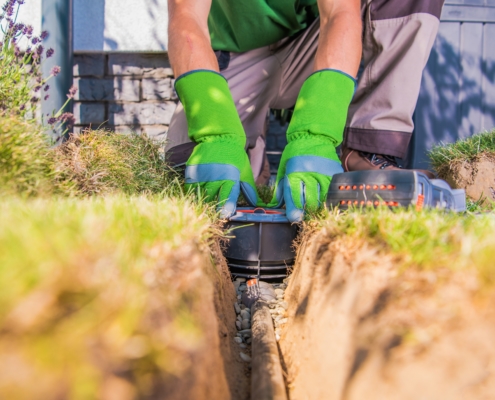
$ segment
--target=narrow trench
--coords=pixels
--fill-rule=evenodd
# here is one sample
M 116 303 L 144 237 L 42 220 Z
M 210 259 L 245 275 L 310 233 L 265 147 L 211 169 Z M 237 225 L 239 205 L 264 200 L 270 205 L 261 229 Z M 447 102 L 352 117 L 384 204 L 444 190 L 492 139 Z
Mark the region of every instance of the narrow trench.
M 480 286 L 479 273 L 476 269 L 458 271 L 445 268 L 431 270 L 412 268 L 399 273 L 400 259 L 367 241 L 345 236 L 336 238 L 329 228 L 308 233 L 298 245 L 297 261 L 290 276 L 281 283 L 274 284 L 275 296 L 267 304 L 272 318 L 286 392 L 292 399 L 354 399 L 417 398 L 418 392 L 425 398 L 493 398 L 495 383 L 493 368 L 495 357 L 495 346 L 492 339 L 495 334 L 495 319 L 492 296 L 482 300 L 478 293 Z M 238 277 L 232 282 L 227 272 L 231 293 L 225 306 L 229 308 L 229 341 L 237 366 L 243 366 L 243 396 L 234 399 L 260 398 L 251 395 L 251 377 L 263 368 L 257 368 L 258 310 L 253 331 L 251 310 L 242 303 L 242 296 L 248 289 L 247 279 Z M 252 348 L 253 336 L 256 345 Z
M 242 295 L 248 288 L 246 278 L 236 277 L 233 282 L 236 295 L 236 300 L 234 307 L 236 314 L 236 318 L 235 323 L 237 332 L 234 340 L 237 345 L 240 358 L 246 363 L 248 372 L 247 377 L 251 386 L 252 338 L 252 320 L 251 309 L 242 303 Z M 282 326 L 288 322 L 286 316 L 288 305 L 284 298 L 286 289 L 290 279 L 288 276 L 283 282 L 270 284 L 274 291 L 274 296 L 264 297 L 268 304 L 270 314 L 272 318 L 276 342 L 280 340 Z

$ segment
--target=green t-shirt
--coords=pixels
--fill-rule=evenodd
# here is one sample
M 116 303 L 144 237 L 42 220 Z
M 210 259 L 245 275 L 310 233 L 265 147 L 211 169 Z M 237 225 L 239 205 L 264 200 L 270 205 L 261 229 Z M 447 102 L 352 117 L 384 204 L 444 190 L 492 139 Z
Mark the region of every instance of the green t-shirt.
M 305 28 L 314 21 L 318 14 L 317 0 L 213 0 L 208 20 L 211 42 L 214 50 L 222 50 L 236 52 L 242 52 L 272 44 L 282 39 L 293 35 Z

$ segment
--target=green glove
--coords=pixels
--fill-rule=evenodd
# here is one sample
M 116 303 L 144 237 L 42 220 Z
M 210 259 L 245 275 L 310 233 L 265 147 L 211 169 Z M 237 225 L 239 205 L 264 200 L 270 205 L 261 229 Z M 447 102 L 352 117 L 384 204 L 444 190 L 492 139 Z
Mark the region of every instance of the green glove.
M 292 222 L 298 222 L 303 219 L 304 211 L 313 211 L 318 209 L 325 201 L 333 174 L 344 172 L 335 149 L 342 141 L 343 133 L 347 116 L 348 108 L 353 96 L 356 83 L 355 79 L 338 70 L 327 69 L 318 71 L 309 76 L 304 83 L 299 94 L 292 119 L 287 132 L 288 143 L 283 153 L 278 171 L 274 196 L 269 206 L 274 207 L 280 207 L 285 201 L 288 219 Z
M 175 83 L 175 87 L 184 108 L 188 125 L 188 135 L 193 142 L 198 143 L 186 164 L 186 189 L 199 186 L 206 193 L 206 201 L 219 203 L 222 218 L 227 218 L 235 214 L 238 197 L 241 190 L 249 203 L 253 206 L 265 206 L 260 200 L 256 188 L 249 160 L 245 149 L 246 137 L 226 80 L 223 76 L 213 70 L 194 70 L 178 77 Z

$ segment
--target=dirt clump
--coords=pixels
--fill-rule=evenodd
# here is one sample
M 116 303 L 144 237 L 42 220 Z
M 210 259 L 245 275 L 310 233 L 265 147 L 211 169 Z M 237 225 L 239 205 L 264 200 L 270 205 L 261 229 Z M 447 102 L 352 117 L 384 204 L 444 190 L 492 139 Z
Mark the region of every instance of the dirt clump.
M 468 197 L 475 201 L 482 199 L 488 199 L 495 202 L 495 154 L 485 152 L 477 155 L 472 159 L 456 160 L 448 164 L 441 167 L 438 171 L 439 177 L 447 181 L 452 187 L 465 189 Z
M 307 234 L 300 247 L 295 268 L 285 295 L 288 305 L 288 321 L 282 331 L 280 347 L 290 398 L 294 400 L 303 399 L 489 399 L 495 392 L 495 318 L 493 289 L 484 287 L 476 271 L 459 271 L 440 267 L 434 270 L 411 269 L 399 271 L 396 259 L 364 241 L 344 236 L 336 238 L 325 228 L 320 231 Z

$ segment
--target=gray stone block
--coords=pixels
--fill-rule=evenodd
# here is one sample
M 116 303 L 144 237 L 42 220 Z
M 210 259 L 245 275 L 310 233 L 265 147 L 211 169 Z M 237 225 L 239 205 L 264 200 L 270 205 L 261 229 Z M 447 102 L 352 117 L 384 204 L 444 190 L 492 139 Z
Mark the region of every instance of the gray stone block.
M 156 138 L 161 140 L 165 138 L 167 134 L 168 130 L 168 126 L 166 125 L 152 125 L 150 126 L 142 126 L 142 132 L 147 134 L 148 136 L 152 138 Z
M 99 124 L 97 125 L 84 125 L 74 126 L 73 129 L 73 133 L 80 134 L 82 134 L 88 130 L 100 128 L 103 129 L 107 129 L 107 126 L 103 124 Z
M 74 59 L 73 72 L 74 76 L 104 76 L 105 68 L 105 60 L 106 56 L 103 54 L 75 54 Z
M 132 103 L 116 104 L 114 103 L 109 105 L 109 120 L 111 125 L 168 125 L 170 121 L 176 106 L 175 102 L 167 101 L 169 102 L 153 103 Z
M 166 78 L 162 79 L 142 79 L 142 92 L 143 100 L 177 100 L 177 96 L 175 92 L 173 84 L 174 80 L 170 78 Z
M 118 133 L 127 134 L 135 133 L 136 134 L 141 134 L 142 132 L 142 130 L 140 126 L 111 126 L 113 127 L 109 127 L 109 129 L 114 131 Z
M 83 103 L 75 102 L 74 105 L 74 115 L 76 119 L 76 125 L 87 125 L 92 124 L 95 129 L 95 124 L 99 125 L 105 121 L 105 103 Z
M 75 80 L 75 84 L 78 89 L 76 96 L 76 100 L 85 101 L 140 101 L 140 83 L 138 80 L 122 79 L 119 78 L 111 79 L 79 78 Z
M 120 53 L 116 54 L 110 54 L 108 57 L 108 75 L 124 75 L 154 77 L 154 78 L 169 77 L 173 75 L 167 55 L 164 53 L 152 53 L 148 54 L 132 53 Z

